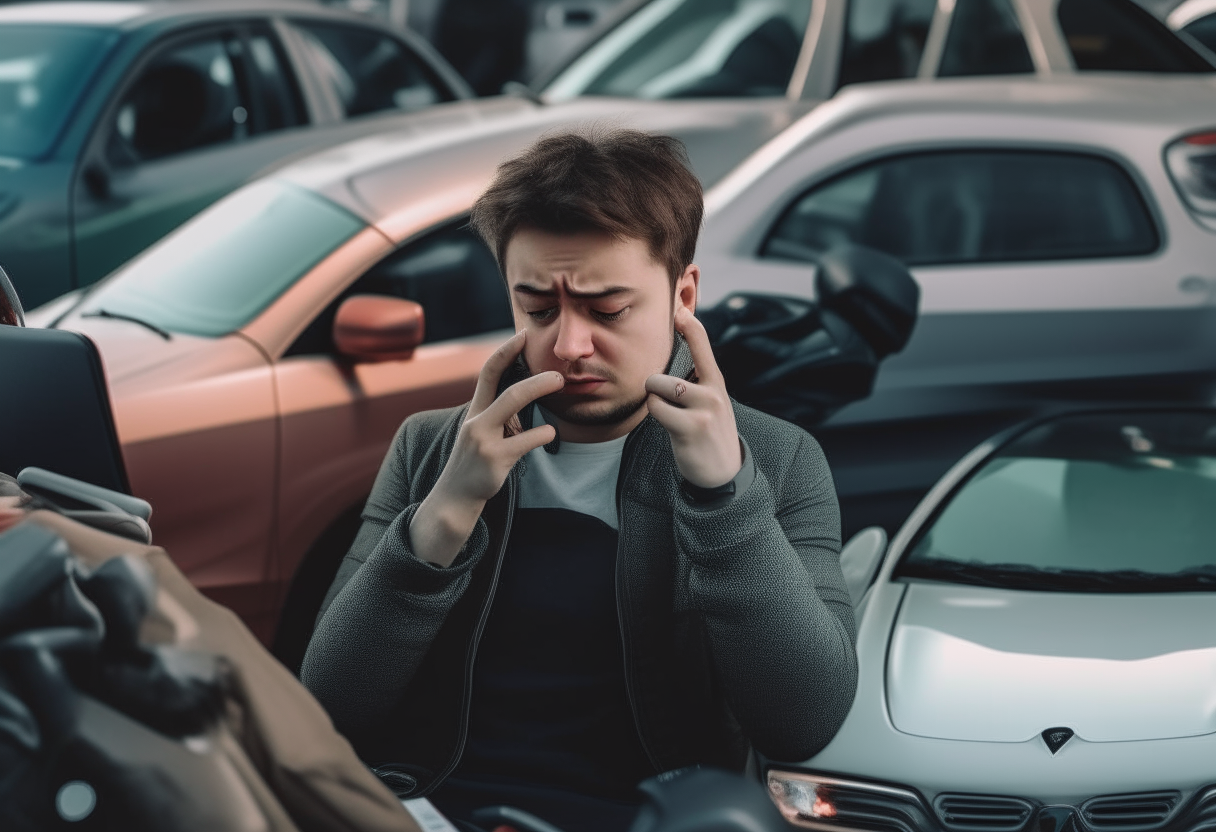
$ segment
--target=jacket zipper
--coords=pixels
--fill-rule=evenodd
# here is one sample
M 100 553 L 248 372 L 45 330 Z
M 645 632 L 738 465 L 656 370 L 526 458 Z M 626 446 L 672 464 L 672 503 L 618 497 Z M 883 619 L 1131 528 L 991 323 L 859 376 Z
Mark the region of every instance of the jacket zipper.
M 629 642 L 627 637 L 624 612 L 622 608 L 621 578 L 623 558 L 623 551 L 619 535 L 614 578 L 616 607 L 618 615 L 618 626 L 621 638 L 624 676 L 627 698 L 639 743 L 656 773 L 663 770 L 647 744 L 640 722 L 630 671 L 629 655 Z M 622 452 L 622 463 L 618 475 L 615 492 L 616 505 L 618 516 L 618 526 L 623 528 L 624 516 L 622 510 L 622 484 L 633 463 L 629 453 L 636 444 L 637 434 L 645 423 L 644 420 L 627 439 Z
M 465 670 L 464 689 L 458 744 L 452 760 L 432 783 L 425 793 L 430 794 L 437 788 L 451 775 L 458 765 L 466 745 L 471 701 L 474 663 L 481 636 L 489 616 L 508 542 L 516 506 L 516 476 L 513 470 L 507 479 L 508 491 L 508 507 L 503 536 L 486 600 L 475 628 Z

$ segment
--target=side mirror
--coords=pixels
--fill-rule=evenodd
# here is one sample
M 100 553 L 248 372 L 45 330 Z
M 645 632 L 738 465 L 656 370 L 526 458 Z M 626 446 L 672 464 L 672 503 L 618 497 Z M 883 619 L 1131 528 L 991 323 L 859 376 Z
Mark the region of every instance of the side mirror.
M 333 326 L 333 340 L 338 352 L 345 357 L 358 361 L 373 362 L 408 359 L 423 341 L 425 329 L 423 307 L 416 302 L 388 296 L 370 295 L 355 295 L 345 300 L 337 311 Z
M 878 570 L 887 547 L 887 534 L 883 528 L 875 526 L 864 529 L 853 536 L 843 548 L 840 557 L 840 563 L 852 604 L 856 609 Z

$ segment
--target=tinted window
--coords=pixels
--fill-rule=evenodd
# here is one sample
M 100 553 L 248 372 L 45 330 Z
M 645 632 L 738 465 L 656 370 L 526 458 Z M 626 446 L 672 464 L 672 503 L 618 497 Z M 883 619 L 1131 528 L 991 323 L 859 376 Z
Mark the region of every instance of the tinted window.
M 146 66 L 125 93 L 116 114 L 107 153 L 112 163 L 121 164 L 154 159 L 195 149 L 240 140 L 249 135 L 250 99 L 247 80 L 241 60 L 242 47 L 234 36 L 216 35 L 172 47 L 161 52 Z
M 1003 450 L 969 478 L 934 519 L 900 565 L 897 574 L 1028 588 L 1120 591 L 1216 588 L 1216 436 L 1216 418 L 1206 413 L 1172 414 L 1142 413 L 1071 417 L 1034 429 Z
M 1061 0 L 1058 7 L 1058 18 L 1078 70 L 1166 72 L 1213 72 L 1214 68 L 1152 15 L 1129 0 Z
M 0 29 L 0 155 L 24 158 L 37 157 L 48 150 L 66 121 L 86 84 L 116 38 L 112 33 L 94 28 L 27 25 L 7 25 Z
M 840 86 L 851 83 L 914 77 L 918 71 L 928 31 L 936 5 L 936 0 L 851 0 L 848 7 L 848 17 L 839 82 Z
M 255 30 L 248 39 L 251 60 L 249 64 L 255 76 L 254 92 L 258 106 L 255 112 L 260 130 L 275 130 L 306 123 L 305 109 L 290 64 L 286 59 L 276 37 L 267 30 Z
M 604 95 L 657 99 L 703 96 L 784 96 L 800 51 L 810 12 L 811 0 L 772 0 L 766 3 L 743 0 L 653 0 L 593 46 L 560 75 L 545 91 L 554 100 L 581 95 Z
M 1014 10 L 1009 0 L 958 0 L 951 23 L 938 72 L 941 76 L 971 76 L 1026 73 L 1034 72 L 1034 66 Z
M 452 96 L 429 68 L 400 42 L 379 31 L 345 25 L 296 21 L 297 25 L 312 56 L 314 67 L 333 91 L 348 117 L 390 110 L 414 111 L 443 101 L 452 100 Z
M 305 273 L 365 226 L 362 221 L 322 197 L 287 184 L 269 180 L 248 186 L 219 201 L 161 241 L 91 292 L 81 311 L 101 310 L 135 316 L 171 331 L 208 336 L 224 335 L 245 325 Z
M 1193 37 L 1210 50 L 1216 51 L 1216 13 L 1196 20 L 1182 28 L 1182 31 Z
M 403 247 L 376 265 L 350 287 L 316 319 L 289 350 L 288 355 L 333 352 L 332 327 L 338 306 L 349 296 L 357 294 L 382 294 L 412 300 L 422 305 L 425 317 L 425 344 L 472 336 L 514 326 L 504 282 L 489 248 L 462 222 L 447 226 Z
M 798 200 L 780 221 L 763 250 L 766 256 L 803 259 L 838 242 L 852 242 L 884 250 L 912 265 L 1020 261 L 1147 254 L 1157 248 L 1156 229 L 1134 184 L 1120 166 L 1101 158 L 1076 154 L 1017 151 L 957 151 L 902 156 L 871 163 L 817 186 Z

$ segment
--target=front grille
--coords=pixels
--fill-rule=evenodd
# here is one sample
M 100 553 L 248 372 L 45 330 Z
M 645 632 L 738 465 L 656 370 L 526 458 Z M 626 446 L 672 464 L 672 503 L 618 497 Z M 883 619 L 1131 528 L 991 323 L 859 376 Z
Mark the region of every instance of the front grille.
M 1029 819 L 1033 808 L 1028 801 L 1010 797 L 956 794 L 939 796 L 934 805 L 941 822 L 947 829 L 983 832 L 1014 832 L 1021 829 Z
M 895 789 L 870 790 L 830 784 L 824 791 L 837 810 L 835 821 L 849 830 L 861 830 L 865 832 L 922 832 L 931 828 L 931 822 L 921 802 L 915 795 Z
M 1146 793 L 1105 796 L 1091 799 L 1081 806 L 1081 813 L 1088 826 L 1095 830 L 1145 830 L 1164 825 L 1180 799 L 1180 793 L 1172 791 Z

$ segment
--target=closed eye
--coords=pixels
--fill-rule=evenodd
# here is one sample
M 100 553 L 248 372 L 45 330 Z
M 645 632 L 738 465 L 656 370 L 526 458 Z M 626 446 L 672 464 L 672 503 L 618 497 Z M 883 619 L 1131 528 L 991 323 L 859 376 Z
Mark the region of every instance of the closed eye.
M 527 314 L 533 319 L 542 322 L 550 320 L 554 317 L 557 311 L 557 307 L 549 307 L 539 310 L 527 311 Z
M 620 320 L 624 315 L 628 311 L 629 307 L 625 307 L 615 312 L 608 312 L 594 311 L 595 316 L 601 320 L 607 322 L 614 322 Z

